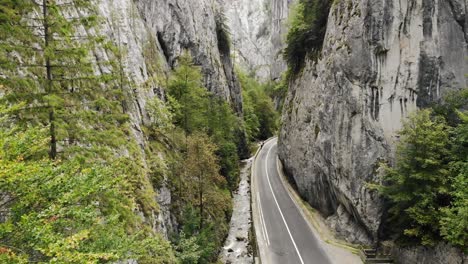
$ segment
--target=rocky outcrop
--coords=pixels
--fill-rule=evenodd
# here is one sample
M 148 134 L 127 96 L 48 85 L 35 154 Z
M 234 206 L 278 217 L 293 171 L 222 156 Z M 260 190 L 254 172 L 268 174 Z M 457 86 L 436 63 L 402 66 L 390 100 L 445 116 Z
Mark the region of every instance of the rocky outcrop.
M 335 1 L 330 11 L 323 50 L 319 60 L 315 62 L 309 60 L 302 73 L 291 83 L 284 108 L 279 143 L 279 155 L 288 173 L 296 183 L 303 197 L 322 212 L 345 238 L 353 242 L 369 243 L 377 239 L 381 225 L 382 211 L 382 202 L 377 193 L 369 188 L 367 184 L 378 182 L 379 161 L 391 160 L 397 131 L 401 128 L 402 122 L 409 113 L 438 100 L 449 90 L 467 86 L 467 43 L 468 21 L 466 13 L 468 6 L 465 0 L 410 0 L 406 1 L 348 0 Z
M 418 247 L 402 248 L 396 249 L 393 253 L 396 263 L 405 264 L 418 264 L 422 263 L 427 264 L 444 264 L 448 263 L 453 264 L 463 264 L 468 262 L 468 257 L 461 250 L 454 248 L 449 245 L 445 244 L 440 244 L 433 248 Z
M 232 37 L 235 61 L 246 70 L 250 72 L 254 72 L 260 80 L 265 81 L 279 79 L 287 67 L 282 57 L 282 50 L 284 46 L 284 40 L 287 30 L 285 25 L 289 12 L 289 5 L 292 0 L 223 0 L 223 4 L 231 33 Z
M 219 49 L 216 27 L 217 16 L 221 7 L 215 2 L 207 0 L 200 1 L 178 0 L 164 0 L 160 1 L 144 0 L 97 0 L 99 13 L 104 20 L 99 30 L 101 34 L 107 36 L 122 50 L 123 58 L 122 62 L 125 73 L 137 85 L 126 88 L 127 99 L 125 109 L 130 118 L 132 134 L 142 151 L 143 162 L 151 158 L 146 156 L 145 150 L 148 146 L 149 142 L 143 127 L 151 121 L 146 108 L 147 101 L 156 96 L 163 98 L 164 92 L 164 81 L 167 77 L 172 67 L 176 66 L 178 57 L 186 50 L 193 56 L 195 63 L 201 65 L 206 87 L 211 91 L 230 102 L 238 113 L 242 115 L 242 105 L 241 90 L 234 73 L 229 51 Z M 148 178 L 148 186 L 156 188 L 157 195 L 153 198 L 159 203 L 159 211 L 144 215 L 140 213 L 147 224 L 157 231 L 167 236 L 174 228 L 174 222 L 170 212 L 171 204 L 171 191 L 164 186 L 151 186 L 151 182 Z M 100 60 L 104 61 L 114 55 L 102 50 L 96 50 L 95 55 L 98 65 Z M 100 70 L 104 72 L 108 70 L 101 66 Z
M 177 58 L 181 55 L 184 50 L 188 50 L 194 58 L 195 63 L 201 65 L 205 80 L 204 81 L 207 88 L 214 93 L 224 98 L 231 103 L 238 113 L 242 113 L 242 100 L 240 86 L 236 78 L 230 56 L 229 50 L 220 49 L 218 45 L 217 25 L 218 17 L 221 13 L 221 7 L 216 1 L 206 0 L 193 1 L 189 0 L 162 0 L 158 1 L 148 0 L 136 0 L 136 4 L 146 25 L 150 31 L 156 38 L 160 47 L 169 66 L 172 67 L 177 64 Z

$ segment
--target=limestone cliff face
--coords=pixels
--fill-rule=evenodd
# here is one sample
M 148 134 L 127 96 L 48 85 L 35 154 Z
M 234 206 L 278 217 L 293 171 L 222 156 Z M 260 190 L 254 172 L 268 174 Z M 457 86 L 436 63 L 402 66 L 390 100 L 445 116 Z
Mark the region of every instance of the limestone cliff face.
M 391 160 L 396 136 L 395 132 L 401 128 L 402 122 L 409 113 L 440 99 L 450 89 L 466 87 L 468 30 L 467 2 L 463 0 L 391 0 L 387 1 L 369 0 L 335 0 L 330 12 L 325 40 L 321 58 L 316 62 L 308 61 L 306 67 L 296 80 L 291 82 L 283 113 L 279 144 L 279 155 L 287 171 L 294 179 L 301 194 L 314 206 L 329 218 L 331 225 L 349 241 L 369 243 L 377 239 L 382 219 L 382 202 L 377 193 L 369 189 L 366 184 L 378 181 L 378 163 L 383 160 Z
M 229 54 L 218 49 L 218 37 L 216 33 L 216 20 L 220 7 L 217 2 L 206 0 L 193 1 L 185 0 L 163 0 L 159 1 L 147 0 L 98 0 L 97 2 L 99 12 L 104 20 L 100 29 L 100 33 L 109 37 L 123 52 L 124 57 L 122 63 L 127 76 L 137 84 L 133 87 L 127 87 L 127 95 L 126 110 L 130 117 L 133 136 L 141 147 L 144 160 L 151 158 L 145 156 L 145 149 L 149 143 L 143 131 L 143 126 L 151 120 L 146 110 L 146 102 L 156 96 L 162 98 L 164 93 L 163 83 L 172 67 L 176 66 L 178 57 L 185 50 L 189 51 L 197 64 L 201 65 L 205 83 L 208 89 L 231 103 L 238 113 L 242 114 L 242 101 L 240 88 L 233 70 L 233 66 Z M 149 186 L 156 189 L 156 199 L 160 208 L 160 212 L 153 212 L 152 216 L 144 216 L 147 223 L 154 229 L 166 235 L 169 231 L 173 230 L 173 221 L 170 213 L 171 195 L 169 188 L 151 186 L 148 179 Z M 97 62 L 113 55 L 101 50 L 96 50 L 95 55 Z M 100 71 L 107 71 L 104 67 Z
M 236 78 L 230 56 L 230 51 L 219 49 L 218 44 L 218 37 L 216 33 L 217 24 L 217 19 L 221 11 L 221 7 L 217 1 L 209 0 L 201 0 L 197 1 L 185 0 L 162 0 L 158 1 L 148 0 L 139 0 L 135 1 L 142 18 L 152 34 L 155 36 L 169 66 L 176 66 L 178 56 L 185 50 L 189 51 L 197 64 L 201 65 L 205 80 L 205 85 L 209 90 L 231 102 L 235 109 L 240 113 L 242 112 L 242 100 L 240 86 Z
M 284 40 L 287 30 L 285 25 L 289 12 L 289 4 L 292 0 L 223 0 L 223 4 L 232 36 L 235 62 L 248 71 L 253 71 L 259 79 L 265 81 L 279 79 L 286 68 L 286 66 L 281 53 L 284 46 Z

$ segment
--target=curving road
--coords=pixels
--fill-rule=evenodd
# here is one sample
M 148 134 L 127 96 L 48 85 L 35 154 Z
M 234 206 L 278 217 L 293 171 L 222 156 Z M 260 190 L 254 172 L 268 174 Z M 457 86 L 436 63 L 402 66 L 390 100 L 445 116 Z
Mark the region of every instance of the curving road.
M 262 263 L 271 264 L 326 264 L 331 262 L 322 247 L 322 242 L 318 240 L 310 227 L 291 198 L 280 177 L 277 170 L 277 139 L 273 139 L 266 142 L 254 161 L 254 165 L 252 169 L 252 191 L 254 224 Z

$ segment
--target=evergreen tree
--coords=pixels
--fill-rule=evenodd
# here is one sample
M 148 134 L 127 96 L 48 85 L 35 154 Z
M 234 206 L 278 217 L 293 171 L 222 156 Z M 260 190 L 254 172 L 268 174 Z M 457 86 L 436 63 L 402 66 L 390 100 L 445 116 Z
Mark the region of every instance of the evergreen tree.
M 394 168 L 386 167 L 386 185 L 380 188 L 382 192 L 391 202 L 390 212 L 392 223 L 399 234 L 415 240 L 425 245 L 433 245 L 440 237 L 440 229 L 439 220 L 441 215 L 440 208 L 448 206 L 450 199 L 449 193 L 450 183 L 448 162 L 449 152 L 449 129 L 442 117 L 431 117 L 431 110 L 422 110 L 412 116 L 404 124 L 400 136 L 400 142 L 397 147 L 397 160 Z
M 123 143 L 125 137 L 119 128 L 124 124 L 127 118 L 121 108 L 122 95 L 120 89 L 110 88 L 114 78 L 109 62 L 96 62 L 91 52 L 106 44 L 97 33 L 96 27 L 98 20 L 91 1 L 78 1 L 62 2 L 51 0 L 34 1 L 30 0 L 22 0 L 18 1 L 2 0 L 1 18 L 6 22 L 0 25 L 0 68 L 2 73 L 0 79 L 3 89 L 2 104 L 23 104 L 22 108 L 10 113 L 15 119 L 15 123 L 27 127 L 33 125 L 45 125 L 49 127 L 49 157 L 54 160 L 60 154 L 65 156 L 82 152 L 89 147 L 95 153 L 100 153 L 103 146 L 118 146 Z M 100 66 L 103 73 L 99 72 L 96 64 Z
M 142 150 L 134 140 L 128 140 L 129 129 L 123 90 L 130 90 L 132 83 L 124 74 L 121 50 L 102 39 L 96 26 L 99 20 L 95 13 L 92 1 L 73 0 L 68 2 L 49 0 L 38 1 L 26 0 L 0 0 L 0 124 L 0 193 L 6 200 L 0 209 L 8 214 L 3 216 L 0 225 L 1 250 L 9 253 L 0 255 L 0 262 L 6 261 L 17 262 L 28 260 L 36 262 L 79 263 L 97 263 L 114 262 L 125 259 L 137 259 L 139 263 L 175 263 L 170 246 L 158 235 L 148 228 L 133 212 L 139 210 L 148 216 L 158 210 L 154 190 L 147 178 L 149 172 L 142 161 Z M 155 101 L 150 107 L 158 114 L 164 112 Z M 152 120 L 159 124 L 170 120 L 168 116 Z M 109 58 L 102 58 L 99 54 L 106 53 Z M 126 151 L 130 157 L 123 156 Z
M 299 0 L 291 9 L 289 25 L 289 29 L 286 40 L 287 45 L 284 51 L 284 57 L 289 67 L 288 75 L 294 75 L 300 72 L 308 56 L 316 59 L 321 51 L 326 31 L 326 27 L 330 8 L 333 1 L 329 0 Z
M 169 95 L 175 99 L 179 106 L 173 108 L 180 110 L 175 113 L 175 120 L 176 124 L 183 128 L 186 134 L 202 130 L 207 127 L 208 114 L 207 111 L 209 103 L 208 96 L 208 91 L 203 87 L 202 80 L 202 75 L 200 69 L 193 64 L 191 56 L 187 53 L 184 53 L 179 59 L 179 64 L 173 72 L 169 82 Z
M 250 141 L 261 140 L 267 139 L 275 134 L 278 127 L 278 120 L 279 116 L 274 107 L 272 99 L 267 95 L 266 90 L 269 85 L 263 85 L 259 83 L 252 77 L 238 71 L 239 79 L 243 89 L 244 111 L 244 121 L 246 125 L 246 130 Z
M 142 229 L 143 225 L 133 211 L 135 207 L 134 201 L 128 195 L 127 179 L 124 173 L 125 164 L 117 160 L 111 163 L 103 164 L 90 163 L 84 166 L 78 158 L 51 161 L 47 158 L 38 158 L 47 153 L 49 146 L 48 127 L 27 129 L 16 128 L 0 130 L 0 193 L 2 201 L 0 208 L 2 222 L 0 222 L 0 236 L 1 246 L 0 263 L 27 263 L 31 262 L 52 263 L 112 263 L 125 259 L 138 259 L 140 263 L 176 263 L 169 244 L 161 237 L 149 230 L 144 233 L 128 231 L 134 228 Z
M 453 199 L 450 207 L 444 208 L 442 210 L 443 214 L 440 221 L 441 229 L 441 233 L 444 238 L 451 243 L 467 251 L 468 241 L 468 157 L 468 114 L 458 111 L 460 123 L 454 130 L 452 141 L 452 146 L 450 167 L 451 175 L 453 179 L 450 193 Z M 467 95 L 465 90 L 465 99 L 467 99 L 466 94 Z
M 217 148 L 211 141 L 207 135 L 199 132 L 188 136 L 187 153 L 187 157 L 184 164 L 187 169 L 185 177 L 186 185 L 186 190 L 189 194 L 189 203 L 184 207 L 190 212 L 190 216 L 185 216 L 183 221 L 184 229 L 188 235 L 193 235 L 197 237 L 197 244 L 203 249 L 199 263 L 209 263 L 214 261 L 218 250 L 221 246 L 228 230 L 226 219 L 229 219 L 232 208 L 226 181 L 219 173 L 220 169 L 218 162 L 218 158 L 215 153 Z M 198 209 L 195 213 L 191 207 Z
M 207 215 L 212 215 L 216 208 L 214 208 L 217 204 L 217 190 L 225 187 L 226 183 L 225 179 L 219 174 L 220 169 L 218 163 L 218 159 L 215 154 L 216 150 L 216 146 L 211 142 L 207 136 L 202 134 L 194 134 L 189 137 L 187 149 L 187 158 L 185 162 L 187 168 L 188 178 L 192 183 L 192 188 L 197 191 L 191 195 L 198 198 L 198 205 L 200 212 L 200 221 L 199 230 L 203 229 L 204 220 L 206 219 Z M 221 200 L 223 199 L 221 194 Z
M 175 123 L 182 128 L 187 136 L 192 133 L 201 131 L 207 133 L 218 147 L 217 154 L 220 159 L 221 171 L 222 175 L 225 176 L 232 191 L 236 188 L 239 177 L 239 168 L 238 164 L 239 158 L 237 145 L 241 144 L 238 131 L 241 129 L 239 124 L 241 123 L 227 102 L 211 93 L 206 90 L 201 83 L 202 77 L 200 69 L 193 64 L 192 59 L 187 53 L 184 53 L 179 60 L 178 65 L 175 69 L 171 77 L 169 84 L 169 101 L 173 110 L 174 114 Z

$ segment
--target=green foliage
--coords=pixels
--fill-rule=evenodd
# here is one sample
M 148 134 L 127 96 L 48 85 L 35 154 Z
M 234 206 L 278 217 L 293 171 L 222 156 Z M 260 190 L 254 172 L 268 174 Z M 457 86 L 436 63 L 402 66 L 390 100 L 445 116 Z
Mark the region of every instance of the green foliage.
M 291 9 L 289 25 L 289 30 L 287 36 L 287 46 L 284 52 L 284 57 L 288 64 L 290 73 L 293 75 L 298 73 L 302 68 L 308 55 L 315 59 L 321 51 L 325 35 L 328 16 L 328 14 L 332 1 L 328 0 L 299 0 Z
M 174 71 L 169 82 L 169 102 L 174 116 L 175 124 L 183 129 L 187 135 L 198 131 L 202 131 L 208 134 L 213 142 L 217 145 L 218 149 L 217 153 L 220 158 L 221 172 L 226 178 L 232 191 L 236 187 L 239 179 L 238 154 L 237 146 L 239 141 L 238 132 L 240 122 L 231 108 L 224 100 L 208 92 L 202 85 L 202 75 L 200 69 L 194 65 L 190 56 L 186 53 L 179 59 L 179 65 Z
M 406 236 L 418 239 L 425 245 L 433 245 L 438 237 L 440 210 L 441 202 L 445 201 L 449 186 L 448 178 L 449 172 L 447 158 L 449 152 L 448 145 L 449 141 L 447 125 L 442 118 L 431 118 L 431 110 L 423 110 L 410 117 L 408 122 L 404 123 L 403 129 L 399 134 L 401 138 L 397 151 L 397 167 L 386 169 L 386 176 L 389 186 L 382 189 L 385 196 L 394 203 L 389 212 L 397 219 L 399 226 L 403 227 L 403 232 Z
M 198 263 L 200 258 L 201 258 L 201 251 L 200 247 L 197 243 L 197 238 L 193 235 L 189 237 L 182 231 L 178 239 L 176 249 L 176 255 L 179 260 L 181 264 L 194 264 Z
M 274 134 L 278 128 L 278 122 L 279 116 L 274 107 L 271 97 L 267 94 L 270 89 L 268 84 L 264 85 L 260 84 L 253 78 L 240 71 L 237 74 L 243 90 L 244 110 L 244 117 L 245 127 L 249 141 L 252 142 L 258 140 L 264 140 L 274 135 Z
M 141 228 L 140 221 L 133 212 L 135 205 L 132 199 L 127 195 L 128 185 L 122 172 L 118 159 L 112 162 L 97 164 L 86 164 L 77 158 L 66 160 L 49 161 L 43 154 L 48 147 L 47 129 L 43 129 L 13 130 L 1 130 L 0 135 L 0 192 L 2 196 L 2 212 L 6 212 L 4 206 L 8 206 L 8 217 L 0 225 L 0 239 L 3 249 L 10 254 L 0 254 L 0 258 L 10 258 L 10 262 L 21 263 L 21 258 L 35 262 L 72 263 L 106 263 L 129 258 L 143 260 L 149 257 L 156 260 L 174 263 L 175 259 L 170 250 L 170 246 L 158 234 L 130 232 L 133 228 Z
M 288 89 L 289 84 L 288 83 L 289 79 L 287 75 L 287 73 L 283 73 L 279 81 L 274 82 L 270 82 L 266 84 L 265 85 L 265 90 L 266 94 L 276 102 L 277 100 L 278 104 L 276 106 L 277 112 L 280 113 L 282 112 L 284 101 L 287 95 Z
M 401 241 L 432 246 L 442 239 L 465 249 L 468 242 L 467 235 L 468 197 L 466 192 L 468 181 L 468 117 L 466 111 L 467 94 L 466 89 L 448 96 L 442 106 L 435 107 L 435 111 L 431 110 L 421 110 L 410 117 L 399 134 L 401 138 L 397 148 L 397 159 L 394 167 L 385 166 L 385 185 L 379 188 L 382 194 L 390 200 L 390 225 Z
M 236 189 L 239 178 L 239 159 L 237 147 L 239 140 L 240 121 L 231 108 L 224 100 L 207 91 L 202 84 L 202 75 L 199 67 L 194 65 L 190 56 L 186 53 L 179 58 L 178 65 L 174 70 L 169 82 L 168 101 L 173 118 L 176 126 L 173 130 L 173 137 L 181 146 L 181 155 L 177 157 L 171 165 L 174 206 L 179 214 L 178 219 L 184 233 L 174 236 L 173 240 L 179 260 L 184 263 L 209 263 L 215 261 L 219 250 L 228 231 L 227 222 L 231 213 L 230 191 Z M 183 138 L 179 137 L 182 131 Z
M 209 106 L 208 91 L 203 87 L 202 80 L 202 75 L 200 69 L 194 65 L 190 56 L 187 53 L 180 57 L 179 65 L 173 72 L 170 79 L 168 92 L 171 97 L 175 99 L 170 102 L 174 103 L 172 108 L 179 110 L 174 112 L 175 120 L 176 125 L 182 127 L 187 134 L 202 130 L 208 126 L 208 104 Z
M 228 220 L 231 213 L 232 207 L 226 180 L 220 173 L 220 168 L 218 158 L 216 154 L 217 150 L 217 146 L 211 142 L 210 138 L 204 133 L 198 132 L 188 136 L 185 158 L 181 160 L 182 166 L 178 171 L 180 181 L 176 183 L 177 189 L 182 190 L 175 198 L 180 214 L 178 221 L 182 227 L 181 233 L 171 238 L 175 246 L 179 260 L 185 263 L 212 263 L 217 257 L 219 248 L 221 247 L 228 230 Z
M 468 158 L 468 113 L 458 112 L 459 118 L 461 122 L 454 130 L 453 136 L 452 153 L 452 161 L 450 164 L 452 177 L 454 177 L 452 184 L 451 194 L 453 197 L 453 201 L 450 207 L 443 208 L 442 211 L 443 215 L 440 221 L 441 229 L 441 233 L 445 240 L 466 250 L 468 243 Z M 465 92 L 465 96 L 462 96 L 462 98 L 468 99 Z
M 122 114 L 121 106 L 123 98 L 121 90 L 109 88 L 115 77 L 113 73 L 97 74 L 93 62 L 95 57 L 89 52 L 105 44 L 102 37 L 80 33 L 86 30 L 93 30 L 98 21 L 93 4 L 88 1 L 74 1 L 72 5 L 46 1 L 43 6 L 28 0 L 24 1 L 7 1 L 2 7 L 2 13 L 5 19 L 11 18 L 13 22 L 0 25 L 0 49 L 0 68 L 2 72 L 0 80 L 2 94 L 1 103 L 11 105 L 23 103 L 23 107 L 9 112 L 15 123 L 24 127 L 31 125 L 47 124 L 49 128 L 50 145 L 49 154 L 54 159 L 60 156 L 65 157 L 71 154 L 78 155 L 81 150 L 87 150 L 82 146 L 91 146 L 93 153 L 103 152 L 102 148 L 117 147 L 123 144 L 124 135 L 121 126 L 127 121 L 127 116 Z M 77 8 L 87 14 L 78 18 L 67 15 Z M 102 62 L 101 66 L 110 66 L 111 62 Z
M 170 131 L 173 127 L 173 114 L 170 110 L 168 106 L 162 100 L 157 97 L 155 97 L 147 102 L 146 106 L 146 110 L 151 119 L 151 123 L 149 125 L 150 128 L 163 134 Z
M 96 26 L 99 22 L 92 1 L 75 0 L 68 3 L 45 1 L 45 6 L 28 0 L 22 1 L 0 0 L 0 19 L 6 23 L 0 23 L 0 102 L 0 193 L 5 202 L 1 206 L 0 210 L 5 213 L 0 224 L 0 260 L 19 263 L 23 261 L 63 263 L 97 263 L 114 262 L 130 258 L 142 263 L 172 263 L 176 261 L 170 244 L 148 227 L 135 212 L 140 212 L 146 217 L 153 217 L 158 210 L 155 191 L 151 183 L 162 178 L 166 165 L 151 149 L 145 149 L 150 159 L 144 160 L 142 149 L 131 136 L 131 130 L 126 113 L 128 109 L 127 97 L 133 100 L 133 95 L 127 93 L 137 87 L 125 74 L 122 60 L 125 52 L 100 37 Z M 161 100 L 153 99 L 147 105 L 151 121 L 148 127 L 155 133 L 163 133 L 172 128 L 172 114 Z M 106 51 L 109 59 L 95 57 L 94 50 Z M 78 12 L 81 17 L 71 17 Z

